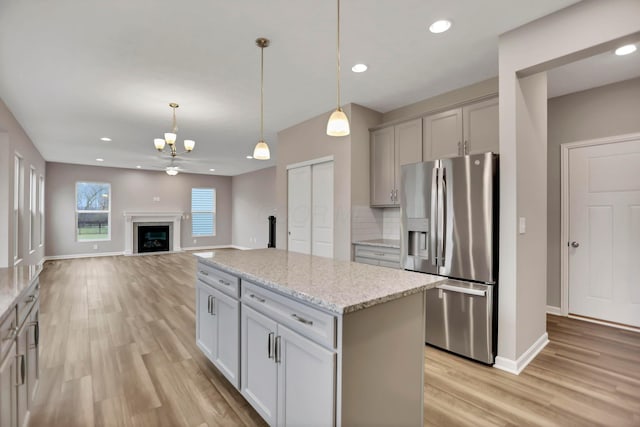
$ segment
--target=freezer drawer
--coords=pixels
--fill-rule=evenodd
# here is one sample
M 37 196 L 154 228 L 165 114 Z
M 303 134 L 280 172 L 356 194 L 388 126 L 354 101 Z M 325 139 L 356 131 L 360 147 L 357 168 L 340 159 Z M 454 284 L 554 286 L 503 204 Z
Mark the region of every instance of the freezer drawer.
M 436 287 L 426 292 L 426 343 L 488 364 L 494 364 L 495 348 L 494 342 L 495 330 L 495 322 L 493 314 L 494 298 L 494 286 L 451 280 L 447 280 Z

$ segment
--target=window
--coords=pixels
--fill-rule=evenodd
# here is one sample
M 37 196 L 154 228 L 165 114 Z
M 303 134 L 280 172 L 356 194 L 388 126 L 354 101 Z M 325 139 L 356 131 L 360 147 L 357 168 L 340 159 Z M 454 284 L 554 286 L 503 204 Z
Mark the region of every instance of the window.
M 76 236 L 78 241 L 110 240 L 110 183 L 77 182 L 76 185 Z
M 37 232 L 36 228 L 37 216 L 37 174 L 35 168 L 32 166 L 30 169 L 30 175 L 29 190 L 30 194 L 29 211 L 29 220 L 30 224 L 29 233 L 29 249 L 30 253 L 34 252 L 37 246 Z
M 215 216 L 216 204 L 215 189 L 209 188 L 193 188 L 192 191 L 191 207 L 192 215 L 192 236 L 215 236 Z
M 44 177 L 40 175 L 39 182 L 39 220 L 40 218 L 39 227 L 39 244 L 41 247 L 44 243 L 44 229 L 45 231 L 44 224 L 45 220 L 44 213 L 44 207 L 45 203 L 44 194 Z
M 22 249 L 21 238 L 22 219 L 21 208 L 23 191 L 22 164 L 22 158 L 16 154 L 14 161 L 14 189 L 13 194 L 14 198 L 13 215 L 14 237 L 14 246 L 13 257 L 16 264 L 20 261 Z

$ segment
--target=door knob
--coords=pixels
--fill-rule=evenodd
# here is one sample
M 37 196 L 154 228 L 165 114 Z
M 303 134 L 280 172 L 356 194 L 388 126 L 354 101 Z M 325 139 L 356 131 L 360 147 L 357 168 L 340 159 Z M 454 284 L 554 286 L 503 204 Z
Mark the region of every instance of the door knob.
M 578 242 L 574 241 L 573 241 L 570 243 L 571 247 L 576 248 L 577 248 L 581 245 Z

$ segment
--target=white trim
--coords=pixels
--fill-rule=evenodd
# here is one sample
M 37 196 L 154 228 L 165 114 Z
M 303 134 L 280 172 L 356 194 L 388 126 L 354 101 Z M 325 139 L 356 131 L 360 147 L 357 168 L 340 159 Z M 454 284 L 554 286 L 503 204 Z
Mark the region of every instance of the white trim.
M 59 260 L 69 259 L 82 258 L 102 257 L 113 256 L 119 256 L 123 255 L 123 252 L 112 252 L 108 253 L 95 253 L 73 254 L 64 255 L 50 256 L 45 256 L 42 261 Z
M 167 222 L 172 223 L 171 252 L 181 252 L 181 221 L 183 218 L 183 212 L 125 212 L 122 213 L 125 218 L 124 237 L 124 255 L 132 255 L 134 252 L 133 243 L 134 239 L 133 235 L 134 229 L 134 224 L 140 222 Z
M 494 368 L 502 370 L 517 375 L 519 375 L 526 367 L 544 348 L 549 342 L 547 331 L 533 343 L 531 347 L 524 352 L 517 360 L 513 360 L 498 356 L 495 361 Z
M 561 144 L 561 230 L 560 234 L 561 262 L 561 295 L 560 315 L 569 316 L 569 268 L 567 244 L 570 241 L 569 230 L 569 154 L 571 149 L 584 148 L 584 147 L 617 143 L 636 140 L 640 138 L 640 133 L 633 133 L 573 142 Z
M 564 316 L 560 307 L 558 307 L 547 305 L 546 312 L 548 314 L 549 314 L 557 316 Z
M 640 333 L 640 328 L 624 325 L 613 323 L 596 319 L 589 318 L 571 314 L 566 317 L 573 319 L 587 322 L 601 325 L 615 328 Z
M 308 166 L 314 165 L 316 164 L 329 162 L 334 160 L 334 155 L 329 155 L 331 156 L 327 156 L 315 159 L 305 161 L 292 164 L 286 166 L 286 170 L 293 169 Z

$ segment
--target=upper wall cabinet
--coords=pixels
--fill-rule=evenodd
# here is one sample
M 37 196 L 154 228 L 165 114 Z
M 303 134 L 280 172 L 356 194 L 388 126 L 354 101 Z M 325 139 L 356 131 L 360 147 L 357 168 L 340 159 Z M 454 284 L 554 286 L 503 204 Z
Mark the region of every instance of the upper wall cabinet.
M 371 133 L 371 206 L 399 206 L 400 170 L 401 165 L 422 161 L 422 119 L 417 119 L 405 123 L 376 130 Z
M 498 98 L 488 100 L 472 104 L 433 115 L 424 118 L 423 158 L 425 161 L 485 152 L 490 151 L 498 153 L 499 147 L 498 112 Z

